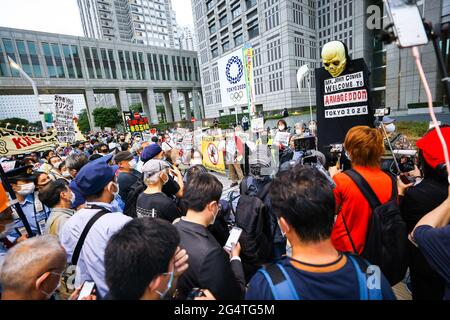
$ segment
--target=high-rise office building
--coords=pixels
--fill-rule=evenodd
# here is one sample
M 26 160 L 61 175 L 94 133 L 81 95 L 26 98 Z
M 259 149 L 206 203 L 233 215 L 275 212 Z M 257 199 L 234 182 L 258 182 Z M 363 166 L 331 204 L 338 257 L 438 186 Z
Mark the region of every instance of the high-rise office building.
M 176 32 L 176 22 L 175 13 L 172 8 L 171 0 L 78 0 L 78 4 L 80 11 L 81 19 L 85 36 L 95 38 L 113 40 L 113 39 L 157 46 L 174 48 L 175 44 L 174 39 Z
M 381 15 L 378 20 L 386 16 L 382 0 L 192 0 L 192 8 L 197 40 L 206 117 L 214 117 L 235 113 L 235 108 L 222 108 L 217 60 L 248 43 L 252 45 L 254 52 L 255 107 L 257 112 L 264 111 L 280 110 L 284 108 L 300 108 L 309 106 L 307 83 L 303 81 L 300 94 L 297 87 L 296 74 L 299 67 L 306 64 L 312 69 L 321 66 L 321 49 L 325 43 L 334 40 L 340 40 L 346 44 L 352 59 L 363 58 L 370 69 L 373 103 L 375 107 L 389 106 L 394 111 L 406 111 L 410 103 L 424 102 L 426 98 L 421 89 L 419 79 L 411 61 L 405 58 L 410 54 L 408 50 L 400 50 L 393 44 L 386 46 L 375 39 L 376 30 L 367 26 L 369 15 L 367 9 L 374 5 L 380 8 Z M 448 19 L 449 11 L 447 1 L 419 0 L 418 4 L 422 13 L 435 23 Z M 422 49 L 426 74 L 433 83 L 432 86 L 434 98 L 439 102 L 439 81 L 437 81 L 437 68 L 432 46 L 430 43 Z M 311 79 L 313 103 L 315 105 L 315 80 L 312 72 Z M 239 107 L 238 112 L 248 112 L 246 106 Z
M 197 51 L 195 40 L 194 32 L 191 27 L 187 26 L 178 26 L 177 31 L 177 35 L 175 41 L 176 41 L 175 46 L 180 49 L 193 51 Z

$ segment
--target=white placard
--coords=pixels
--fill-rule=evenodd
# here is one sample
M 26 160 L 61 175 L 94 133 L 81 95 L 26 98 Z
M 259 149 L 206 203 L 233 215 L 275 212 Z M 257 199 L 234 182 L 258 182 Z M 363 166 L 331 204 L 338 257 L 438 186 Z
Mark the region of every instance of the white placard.
M 73 110 L 73 100 L 62 96 L 55 95 L 55 123 L 55 127 L 57 131 L 57 137 L 59 142 L 70 143 L 74 142 L 75 138 L 75 131 L 73 119 L 74 115 Z
M 349 91 L 338 93 L 328 95 L 324 95 L 324 106 L 327 107 L 345 104 L 349 104 L 353 103 L 364 102 L 368 100 L 367 90 L 363 89 L 364 90 Z
M 325 118 L 336 118 L 341 117 L 352 116 L 368 114 L 368 107 L 366 106 L 357 106 L 355 107 L 341 108 L 337 109 L 325 110 Z
M 252 120 L 251 123 L 252 132 L 255 133 L 263 132 L 264 130 L 264 118 L 260 117 L 262 118 L 257 118 Z
M 244 63 L 242 49 L 238 49 L 222 58 L 218 60 L 218 68 L 222 102 L 222 107 L 227 107 L 239 105 L 246 105 L 248 101 L 247 98 L 247 94 L 245 76 L 245 65 Z
M 348 89 L 352 89 L 357 88 L 364 86 L 364 80 L 363 71 L 355 73 L 346 75 L 334 78 L 331 78 L 324 81 L 325 93 L 330 93 Z

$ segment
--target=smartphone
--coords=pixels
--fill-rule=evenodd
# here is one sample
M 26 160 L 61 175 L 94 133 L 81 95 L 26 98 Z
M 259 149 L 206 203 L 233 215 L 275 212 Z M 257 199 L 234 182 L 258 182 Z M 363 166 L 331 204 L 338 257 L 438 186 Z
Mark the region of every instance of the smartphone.
M 410 184 L 412 181 L 409 180 L 407 176 L 403 175 L 400 175 L 400 177 L 401 181 L 405 184 Z
M 90 281 L 85 281 L 83 284 L 82 288 L 79 294 L 78 300 L 80 300 L 92 294 L 93 291 L 95 286 L 95 283 Z
M 428 44 L 428 39 L 419 10 L 416 4 L 406 0 L 385 0 L 386 6 L 391 20 L 394 24 L 394 26 L 400 47 L 410 47 Z
M 242 229 L 238 227 L 233 227 L 231 231 L 228 239 L 225 245 L 225 247 L 227 250 L 231 250 L 232 248 L 232 243 L 237 244 L 239 239 L 242 232 Z

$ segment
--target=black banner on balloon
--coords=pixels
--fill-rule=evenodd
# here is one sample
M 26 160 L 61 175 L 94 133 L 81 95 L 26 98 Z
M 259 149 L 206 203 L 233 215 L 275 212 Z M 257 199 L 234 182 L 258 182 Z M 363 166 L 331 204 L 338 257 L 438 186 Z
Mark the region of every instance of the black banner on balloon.
M 343 143 L 345 136 L 350 128 L 360 125 L 365 125 L 373 127 L 373 112 L 370 100 L 369 71 L 363 59 L 357 59 L 348 62 L 345 71 L 339 76 L 334 78 L 323 68 L 315 68 L 316 84 L 317 128 L 318 144 L 319 150 L 326 152 L 330 144 Z

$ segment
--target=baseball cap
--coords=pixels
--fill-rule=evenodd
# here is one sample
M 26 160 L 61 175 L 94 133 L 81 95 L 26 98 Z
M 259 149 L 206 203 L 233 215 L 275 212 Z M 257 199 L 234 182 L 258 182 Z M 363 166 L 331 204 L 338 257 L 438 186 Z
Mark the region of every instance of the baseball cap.
M 92 195 L 100 191 L 111 181 L 112 181 L 119 166 L 111 166 L 107 163 L 112 159 L 113 155 L 109 154 L 98 159 L 94 160 L 83 166 L 79 172 L 74 180 L 83 196 L 87 196 Z
M 395 119 L 392 118 L 387 116 L 384 116 L 382 120 L 382 123 L 386 125 L 387 124 L 389 124 L 395 122 Z
M 416 146 L 420 149 L 425 160 L 432 168 L 435 168 L 444 163 L 445 163 L 445 159 L 444 154 L 436 129 L 432 129 L 432 130 L 426 133 L 422 138 L 417 141 Z M 450 127 L 441 127 L 441 131 L 447 146 L 448 150 L 450 150 Z
M 146 174 L 147 176 L 151 176 L 162 171 L 167 168 L 171 168 L 168 162 L 161 160 L 155 159 L 151 159 L 144 164 L 142 168 L 142 173 Z
M 127 151 L 119 151 L 114 157 L 115 164 L 116 163 L 118 163 L 122 161 L 125 161 L 133 159 L 133 155 L 129 152 Z
M 148 160 L 152 159 L 157 155 L 162 152 L 162 151 L 161 147 L 157 144 L 151 144 L 144 148 L 144 149 L 140 156 L 140 157 L 143 162 L 147 162 Z

